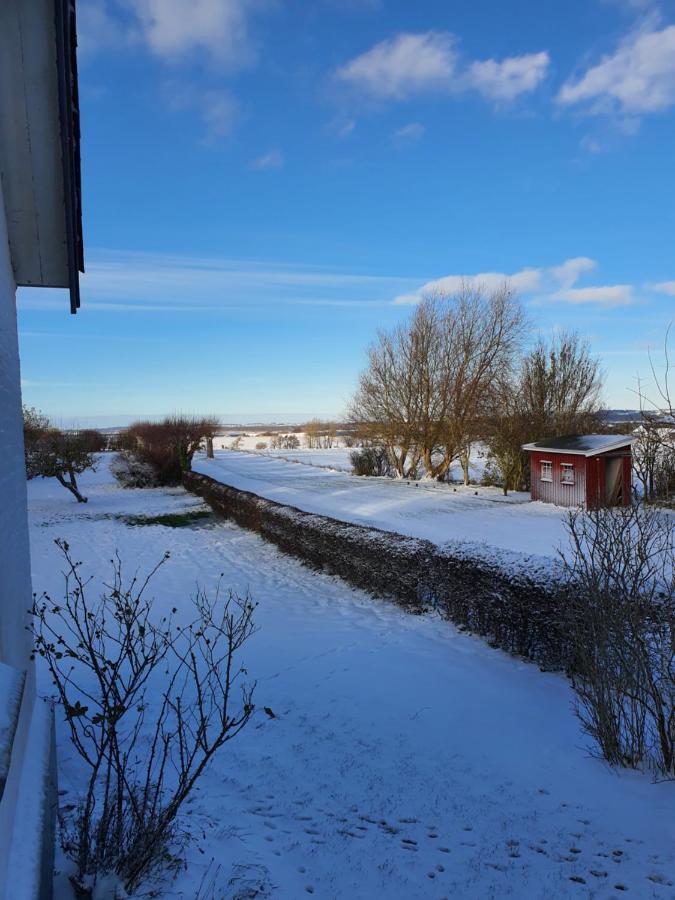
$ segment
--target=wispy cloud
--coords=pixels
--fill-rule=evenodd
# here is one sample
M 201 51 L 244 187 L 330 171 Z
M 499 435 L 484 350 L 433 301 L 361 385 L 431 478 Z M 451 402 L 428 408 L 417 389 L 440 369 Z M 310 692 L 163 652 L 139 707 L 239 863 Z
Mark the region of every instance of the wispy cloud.
M 274 149 L 258 157 L 251 163 L 251 168 L 260 171 L 276 169 L 281 169 L 284 164 L 284 157 L 280 150 Z
M 625 284 L 614 285 L 596 286 L 566 289 L 550 294 L 548 300 L 557 300 L 573 304 L 595 304 L 608 307 L 624 306 L 632 303 L 634 299 L 632 286 Z
M 657 291 L 657 292 L 666 294 L 671 296 L 675 296 L 675 280 L 673 281 L 668 281 L 657 283 L 653 285 L 653 290 Z
M 418 142 L 424 136 L 426 129 L 420 122 L 411 122 L 397 129 L 393 133 L 394 142 L 400 145 L 406 145 Z
M 556 98 L 559 105 L 565 107 L 579 107 L 592 115 L 615 114 L 630 118 L 664 111 L 675 105 L 675 25 L 658 29 L 650 19 L 622 40 L 614 53 L 605 56 L 596 64 L 591 66 L 579 77 L 569 79 L 561 88 Z
M 326 124 L 325 129 L 326 132 L 340 138 L 345 138 L 352 134 L 356 128 L 356 119 L 339 116 L 333 119 Z
M 88 255 L 87 273 L 81 279 L 83 303 L 88 309 L 115 312 L 131 311 L 144 312 L 249 311 L 253 309 L 295 305 L 349 307 L 387 305 L 391 294 L 413 288 L 418 279 L 288 263 L 251 261 L 93 250 Z M 43 290 L 24 288 L 19 293 L 19 306 L 25 309 L 59 309 Z
M 399 101 L 423 94 L 433 93 L 458 94 L 472 90 L 493 101 L 509 102 L 521 95 L 533 91 L 546 77 L 551 62 L 547 51 L 497 59 L 464 61 L 460 55 L 457 36 L 449 32 L 430 31 L 425 33 L 400 33 L 375 45 L 370 49 L 339 67 L 335 73 L 336 79 L 363 94 L 379 100 Z

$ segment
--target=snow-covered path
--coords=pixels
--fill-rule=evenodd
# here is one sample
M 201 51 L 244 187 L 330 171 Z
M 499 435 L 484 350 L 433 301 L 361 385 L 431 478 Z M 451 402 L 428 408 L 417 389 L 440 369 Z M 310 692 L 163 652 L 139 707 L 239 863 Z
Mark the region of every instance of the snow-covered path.
M 120 491 L 103 470 L 90 479 L 88 506 L 78 506 L 59 485 L 30 483 L 34 588 L 60 594 L 59 561 L 53 538 L 66 537 L 86 570 L 105 576 L 107 562 L 116 547 L 129 568 L 148 568 L 168 549 L 172 558 L 153 583 L 158 612 L 182 603 L 197 582 L 211 588 L 222 571 L 227 585 L 254 594 L 259 630 L 245 650 L 244 663 L 257 682 L 255 719 L 207 772 L 188 810 L 192 837 L 186 867 L 160 896 L 191 898 L 223 898 L 255 896 L 406 900 L 411 898 L 570 897 L 671 897 L 675 896 L 675 783 L 655 785 L 638 773 L 615 773 L 589 757 L 570 706 L 570 690 L 563 677 L 542 673 L 431 617 L 415 617 L 304 567 L 255 536 L 221 520 L 197 528 L 131 527 L 114 516 L 195 508 L 199 501 L 181 491 Z M 61 787 L 72 792 L 79 776 L 77 760 L 60 734 Z M 263 706 L 271 707 L 278 718 L 267 717 Z
M 438 544 L 461 541 L 475 545 L 555 558 L 559 547 L 565 544 L 565 511 L 549 504 L 529 502 L 529 494 L 513 493 L 505 498 L 497 488 L 455 486 L 426 481 L 410 482 L 387 478 L 357 478 L 345 472 L 256 453 L 218 450 L 213 460 L 201 455 L 193 461 L 193 469 L 236 488 L 247 490 L 266 498 L 311 512 L 432 541 Z

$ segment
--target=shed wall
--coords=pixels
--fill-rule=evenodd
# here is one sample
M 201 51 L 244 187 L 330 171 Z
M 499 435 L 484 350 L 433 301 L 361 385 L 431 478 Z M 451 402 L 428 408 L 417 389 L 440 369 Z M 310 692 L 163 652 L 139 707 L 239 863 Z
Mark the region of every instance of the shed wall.
M 574 507 L 583 505 L 585 501 L 586 483 L 586 458 L 576 454 L 553 453 L 546 451 L 532 451 L 530 455 L 531 467 L 531 494 L 532 500 L 539 500 L 566 507 Z M 563 464 L 572 465 L 574 473 L 574 484 L 562 484 L 562 468 Z M 552 482 L 541 481 L 542 462 L 552 462 Z

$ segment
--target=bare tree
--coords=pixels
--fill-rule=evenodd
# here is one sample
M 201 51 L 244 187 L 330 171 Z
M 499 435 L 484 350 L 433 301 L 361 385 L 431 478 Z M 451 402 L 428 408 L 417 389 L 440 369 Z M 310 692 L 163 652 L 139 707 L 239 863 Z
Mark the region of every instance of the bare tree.
M 493 380 L 512 365 L 512 358 L 522 338 L 523 316 L 521 308 L 507 285 L 489 293 L 480 287 L 465 284 L 454 294 L 435 292 L 424 297 L 408 322 L 389 333 L 380 333 L 377 342 L 369 351 L 369 366 L 362 375 L 351 413 L 360 433 L 373 443 L 381 443 L 387 448 L 392 464 L 400 476 L 407 477 L 416 472 L 421 460 L 429 477 L 443 479 L 455 458 L 464 457 L 465 476 L 468 481 L 468 453 Z
M 590 345 L 575 332 L 559 332 L 548 342 L 540 337 L 532 350 L 523 359 L 520 389 L 532 421 L 532 426 L 538 437 L 554 437 L 597 430 L 599 426 L 599 416 L 602 409 L 601 399 L 603 380 L 599 362 L 591 353 Z
M 166 856 L 171 842 L 177 840 L 176 819 L 180 809 L 212 757 L 244 727 L 253 713 L 252 686 L 241 681 L 244 671 L 236 662 L 239 650 L 253 632 L 253 604 L 249 597 L 209 597 L 200 589 L 193 599 L 194 619 L 186 626 L 175 625 L 172 614 L 162 618 L 153 617 L 152 602 L 146 595 L 148 584 L 168 555 L 144 577 L 124 578 L 119 555 L 112 563 L 112 580 L 99 597 L 91 597 L 90 580 L 84 577 L 66 542 L 57 541 L 65 561 L 65 591 L 62 603 L 43 595 L 33 608 L 35 653 L 45 659 L 58 694 L 74 748 L 90 772 L 84 796 L 64 830 L 66 850 L 77 865 L 76 885 L 87 896 L 101 875 L 115 872 L 130 893 Z
M 358 389 L 350 405 L 350 417 L 357 427 L 359 435 L 368 443 L 385 446 L 392 466 L 398 477 L 415 477 L 421 453 L 419 445 L 419 389 L 414 376 L 416 352 L 416 343 L 408 326 L 402 325 L 395 328 L 391 333 L 379 332 L 375 342 L 368 350 L 368 367 L 360 376 Z
M 517 378 L 506 378 L 495 383 L 490 398 L 491 407 L 490 424 L 485 431 L 485 441 L 489 451 L 488 465 L 492 470 L 492 476 L 501 486 L 505 496 L 509 490 L 525 490 L 527 486 L 527 458 L 521 446 L 531 440 L 532 434 L 530 417 L 523 401 Z
M 468 484 L 468 456 L 471 443 L 482 429 L 486 412 L 490 409 L 494 385 L 508 377 L 513 368 L 515 356 L 523 340 L 526 322 L 520 305 L 507 282 L 499 288 L 488 293 L 480 286 L 464 287 L 451 306 L 450 312 L 454 320 L 455 338 L 451 345 L 451 371 L 447 434 L 443 454 L 443 465 L 445 472 L 454 459 L 461 455 L 465 456 L 464 477 Z

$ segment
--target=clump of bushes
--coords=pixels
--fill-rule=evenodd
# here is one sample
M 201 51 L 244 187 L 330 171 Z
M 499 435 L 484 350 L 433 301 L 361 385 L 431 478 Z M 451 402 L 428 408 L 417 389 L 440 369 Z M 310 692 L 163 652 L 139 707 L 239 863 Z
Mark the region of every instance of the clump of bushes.
M 201 418 L 182 416 L 171 416 L 158 423 L 143 421 L 136 422 L 119 435 L 118 444 L 121 451 L 116 476 L 125 487 L 147 487 L 148 467 L 154 472 L 156 484 L 161 485 L 179 484 L 185 471 L 190 471 L 194 454 L 208 438 L 212 440 L 220 426 L 217 419 L 206 417 Z M 134 474 L 138 474 L 140 481 L 134 481 Z M 139 462 L 144 466 L 138 467 Z
M 300 448 L 300 442 L 295 434 L 276 434 L 270 441 L 270 445 L 271 449 L 293 450 Z
M 382 447 L 367 447 L 359 450 L 355 450 L 350 453 L 350 460 L 352 467 L 352 474 L 359 476 L 391 476 L 393 469 L 386 449 Z

